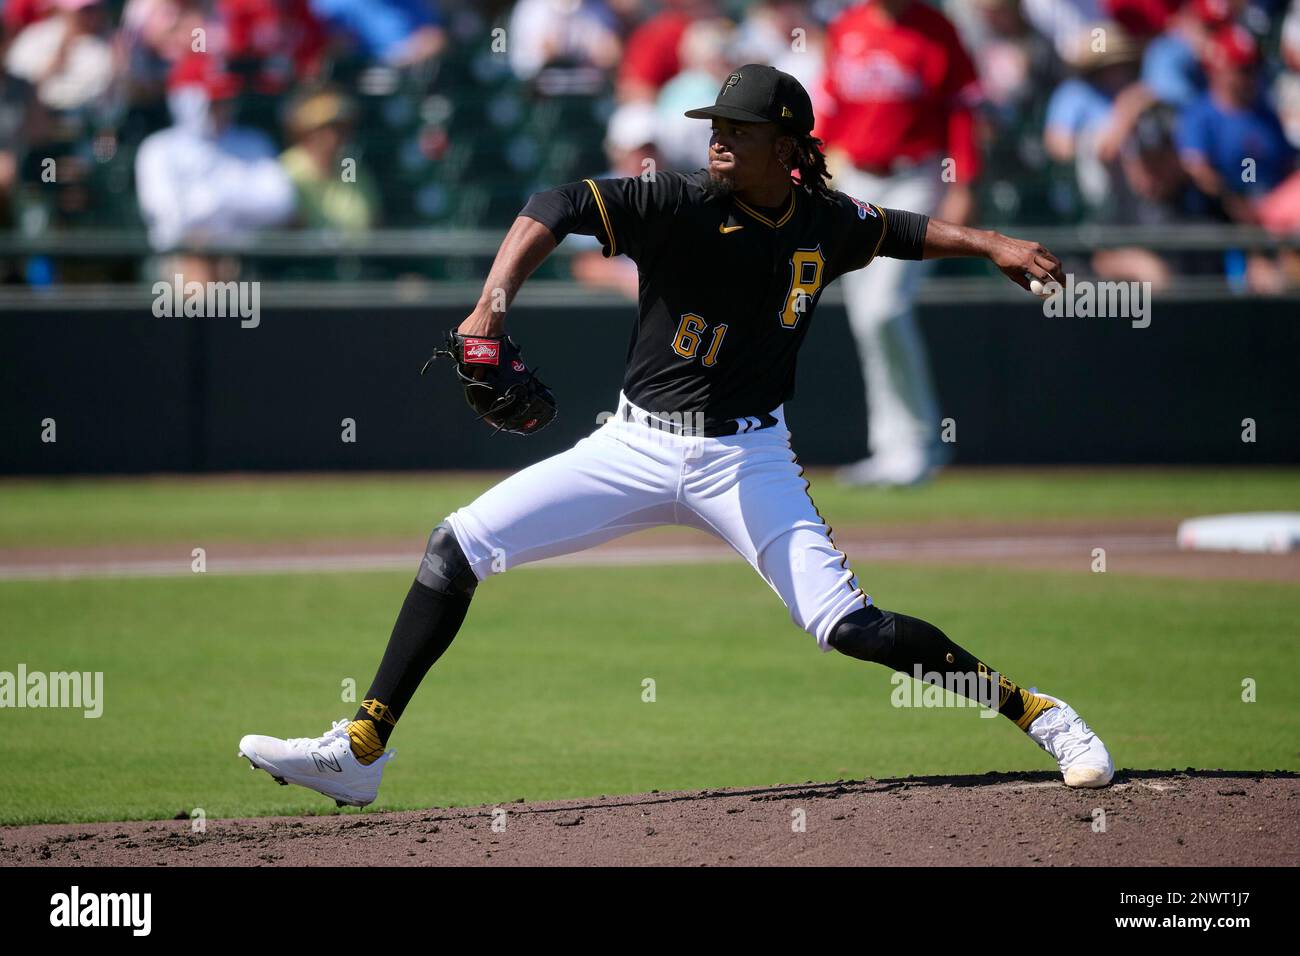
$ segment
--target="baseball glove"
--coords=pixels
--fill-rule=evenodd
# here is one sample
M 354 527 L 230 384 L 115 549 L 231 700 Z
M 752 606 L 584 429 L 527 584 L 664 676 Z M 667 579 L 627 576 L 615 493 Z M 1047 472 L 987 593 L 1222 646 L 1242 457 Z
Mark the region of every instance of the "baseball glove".
M 494 427 L 494 433 L 501 431 L 528 436 L 547 426 L 557 415 L 557 407 L 553 394 L 522 361 L 518 347 L 509 336 L 465 336 L 454 330 L 447 333 L 446 346 L 436 349 L 421 371 L 421 375 L 440 355 L 454 359 L 457 374 L 464 388 L 467 403 L 478 413 L 477 420 L 483 420 Z

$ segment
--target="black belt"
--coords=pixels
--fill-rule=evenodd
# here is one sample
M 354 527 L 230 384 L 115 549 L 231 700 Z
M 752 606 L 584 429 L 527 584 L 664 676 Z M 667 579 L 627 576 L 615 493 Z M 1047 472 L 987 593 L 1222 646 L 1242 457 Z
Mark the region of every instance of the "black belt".
M 681 416 L 681 421 L 659 418 L 625 403 L 623 407 L 622 419 L 629 422 L 634 421 L 647 427 L 659 429 L 684 437 L 722 437 L 756 431 L 771 427 L 779 422 L 776 417 L 768 413 L 734 419 L 703 421 L 701 428 L 700 416 L 696 413 L 687 413 Z

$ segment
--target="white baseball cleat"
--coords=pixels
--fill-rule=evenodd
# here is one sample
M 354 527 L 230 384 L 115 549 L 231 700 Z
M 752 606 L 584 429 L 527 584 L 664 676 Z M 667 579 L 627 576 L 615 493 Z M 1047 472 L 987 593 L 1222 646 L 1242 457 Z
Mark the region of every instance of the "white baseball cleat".
M 918 450 L 912 453 L 898 452 L 886 455 L 875 455 L 838 469 L 835 473 L 836 480 L 842 484 L 857 487 L 869 486 L 904 487 L 920 484 L 927 480 L 931 472 L 924 453 Z
M 953 456 L 948 445 L 939 445 L 931 449 L 896 447 L 835 470 L 835 479 L 842 484 L 857 487 L 907 487 L 922 484 L 931 479 Z
M 385 764 L 395 755 L 395 751 L 387 751 L 371 764 L 363 765 L 355 758 L 347 730 L 350 720 L 345 718 L 334 722 L 332 728 L 321 737 L 283 739 L 257 735 L 245 735 L 239 743 L 239 755 L 249 760 L 253 768 L 266 771 L 282 785 L 296 784 L 315 791 L 334 799 L 338 805 L 366 806 L 375 800 Z
M 1030 688 L 1030 692 L 1054 702 L 1057 706 L 1044 711 L 1030 726 L 1028 734 L 1031 739 L 1057 760 L 1067 786 L 1077 788 L 1099 788 L 1110 784 L 1114 774 L 1113 762 L 1104 744 L 1071 706 L 1059 699 Z

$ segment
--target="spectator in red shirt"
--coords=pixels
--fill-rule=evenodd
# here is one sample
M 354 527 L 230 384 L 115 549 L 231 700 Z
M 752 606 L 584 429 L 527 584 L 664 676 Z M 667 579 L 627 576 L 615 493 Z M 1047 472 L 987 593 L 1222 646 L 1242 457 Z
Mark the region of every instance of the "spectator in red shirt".
M 827 29 L 824 99 L 817 112 L 823 118 L 816 133 L 825 141 L 837 188 L 878 205 L 907 209 L 966 225 L 973 210 L 973 184 L 981 169 L 973 116 L 979 90 L 975 69 L 952 24 L 936 9 L 913 0 L 871 0 L 843 12 Z M 839 478 L 849 484 L 910 485 L 926 479 L 946 459 L 946 446 L 939 442 L 939 415 L 924 345 L 914 319 L 914 299 L 927 262 L 884 259 L 844 278 L 845 301 L 866 381 L 869 457 L 840 471 Z
M 219 0 L 216 11 L 226 30 L 226 42 L 221 52 L 234 69 L 248 79 L 250 88 L 255 92 L 274 95 L 284 93 L 297 83 L 314 77 L 318 71 L 326 43 L 326 34 L 322 25 L 309 8 L 306 0 Z

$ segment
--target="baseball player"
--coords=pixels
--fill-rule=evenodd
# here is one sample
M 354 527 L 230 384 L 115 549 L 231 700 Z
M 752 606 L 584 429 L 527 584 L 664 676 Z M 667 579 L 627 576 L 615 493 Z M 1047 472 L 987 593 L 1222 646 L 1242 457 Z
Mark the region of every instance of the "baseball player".
M 1016 685 L 923 620 L 880 608 L 864 593 L 812 501 L 786 427 L 783 404 L 793 393 L 795 361 L 822 290 L 834 279 L 879 257 L 982 256 L 1021 286 L 1059 278 L 1059 261 L 1040 245 L 873 204 L 830 189 L 808 94 L 793 77 L 765 65 L 748 64 L 729 74 L 714 104 L 685 114 L 713 121 L 707 169 L 573 183 L 533 195 L 505 236 L 478 305 L 447 341 L 471 405 L 495 427 L 526 435 L 546 425 L 555 412 L 553 399 L 505 333 L 505 309 L 525 280 L 568 232 L 596 236 L 606 256 L 627 255 L 640 269 L 640 300 L 617 411 L 570 449 L 518 472 L 446 517 L 433 531 L 373 682 L 353 719 L 341 719 L 319 738 L 243 737 L 238 750 L 255 768 L 351 805 L 366 806 L 376 798 L 392 732 L 424 676 L 452 642 L 483 579 L 518 565 L 587 548 L 641 529 L 676 523 L 700 529 L 731 544 L 782 599 L 795 623 L 814 637 L 819 648 L 968 689 L 966 695 L 996 708 L 1058 761 L 1067 786 L 1100 788 L 1111 781 L 1114 764 L 1101 741 L 1065 701 Z
M 876 202 L 965 225 L 973 217 L 973 183 L 981 170 L 973 110 L 978 94 L 977 73 L 952 24 L 939 10 L 917 0 L 870 0 L 845 10 L 827 27 L 824 103 L 817 132 L 824 141 L 836 182 L 850 194 L 870 196 Z M 864 377 L 870 456 L 837 471 L 837 479 L 851 485 L 907 486 L 927 480 L 950 456 L 950 447 L 939 441 L 939 408 L 923 338 L 915 318 L 915 300 L 930 263 L 889 257 L 876 268 L 850 273 L 844 280 L 845 305 Z

